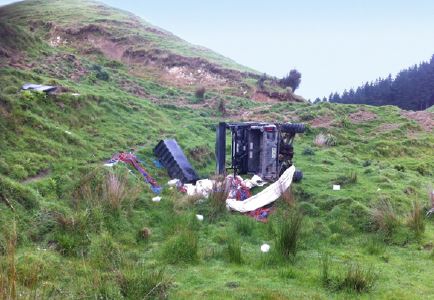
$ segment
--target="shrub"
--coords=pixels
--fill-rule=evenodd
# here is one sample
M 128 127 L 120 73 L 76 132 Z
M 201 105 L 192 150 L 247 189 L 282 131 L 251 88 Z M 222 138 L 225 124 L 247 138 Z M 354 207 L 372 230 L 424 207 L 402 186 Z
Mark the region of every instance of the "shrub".
M 188 230 L 184 230 L 168 239 L 163 245 L 162 250 L 162 256 L 164 260 L 171 264 L 184 263 L 193 263 L 197 261 L 198 257 L 197 253 L 198 249 L 198 238 L 197 233 Z
M 409 214 L 407 218 L 407 224 L 409 227 L 414 233 L 417 238 L 421 237 L 425 230 L 425 225 L 424 220 L 423 209 L 420 203 L 416 201 L 415 200 L 412 204 L 412 209 Z
M 279 219 L 277 225 L 277 234 L 275 240 L 276 249 L 280 255 L 286 259 L 295 257 L 297 252 L 297 244 L 300 238 L 301 228 L 303 216 L 298 210 L 293 210 L 287 217 Z
M 228 259 L 230 263 L 240 264 L 242 263 L 241 246 L 239 239 L 232 238 L 230 240 L 229 238 L 227 245 L 227 249 Z
M 108 81 L 110 77 L 108 73 L 104 69 L 102 66 L 98 65 L 94 64 L 91 69 L 94 71 L 94 74 L 97 79 L 105 81 Z
M 196 89 L 195 94 L 196 99 L 201 100 L 203 100 L 205 95 L 206 90 L 205 87 L 200 87 Z
M 286 76 L 279 80 L 279 84 L 284 88 L 289 87 L 291 87 L 292 91 L 295 91 L 299 86 L 301 82 L 301 73 L 295 69 L 292 69 Z

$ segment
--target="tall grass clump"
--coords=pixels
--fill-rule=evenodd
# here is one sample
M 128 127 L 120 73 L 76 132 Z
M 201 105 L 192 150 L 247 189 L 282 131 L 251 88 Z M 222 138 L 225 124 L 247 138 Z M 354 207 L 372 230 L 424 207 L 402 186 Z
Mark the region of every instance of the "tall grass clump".
M 211 221 L 216 219 L 220 217 L 227 212 L 226 205 L 226 201 L 229 195 L 230 188 L 229 184 L 224 176 L 217 176 L 214 180 L 212 192 L 209 195 L 208 199 L 209 207 L 208 216 Z
M 255 221 L 252 219 L 248 217 L 244 216 L 240 216 L 236 218 L 234 222 L 235 231 L 241 235 L 244 236 L 251 236 L 254 230 L 255 226 Z
M 424 232 L 425 231 L 425 227 L 423 209 L 420 203 L 416 201 L 415 200 L 412 204 L 412 208 L 410 212 L 407 217 L 407 225 L 414 233 L 416 237 L 416 238 L 420 238 Z
M 166 276 L 164 269 L 147 270 L 143 267 L 133 265 L 123 271 L 118 278 L 121 294 L 128 299 L 166 299 L 168 296 L 168 290 L 172 284 L 171 279 Z
M 6 253 L 6 259 L 4 260 L 5 266 L 1 261 L 0 264 L 1 269 L 0 272 L 0 299 L 17 299 L 17 277 L 16 262 L 15 258 L 17 242 L 16 224 L 14 220 L 11 228 L 5 229 Z
M 328 255 L 322 255 L 321 260 L 321 266 L 320 281 L 324 287 L 334 291 L 346 290 L 358 293 L 362 293 L 370 291 L 373 287 L 378 277 L 371 267 L 366 268 L 357 263 L 352 262 L 347 265 L 346 270 L 332 270 L 332 266 L 330 258 Z
M 130 176 L 129 172 L 125 171 L 114 172 L 114 171 L 102 169 L 95 169 L 83 177 L 78 183 L 74 193 L 74 205 L 78 207 L 83 204 L 87 206 L 89 205 L 96 207 L 100 206 L 108 209 L 109 210 L 116 211 L 120 210 L 123 206 L 130 205 L 136 200 L 143 186 L 143 182 Z
M 298 248 L 298 244 L 300 237 L 303 216 L 300 211 L 294 210 L 285 217 L 279 218 L 276 225 L 276 233 L 275 241 L 276 249 L 281 256 L 286 259 L 295 258 Z
M 389 200 L 385 199 L 381 199 L 373 209 L 371 209 L 371 222 L 374 230 L 378 231 L 383 234 L 386 238 L 390 238 L 396 231 L 401 224 L 399 219 L 394 209 L 392 204 Z
M 243 260 L 242 259 L 241 248 L 241 244 L 239 240 L 235 238 L 230 238 L 227 243 L 227 251 L 228 259 L 230 263 L 238 264 L 242 264 Z
M 319 147 L 324 147 L 329 146 L 327 147 L 335 146 L 337 145 L 337 141 L 336 137 L 330 134 L 325 134 L 321 133 L 317 135 L 314 140 L 314 144 Z
M 163 244 L 162 249 L 162 256 L 163 260 L 170 264 L 187 263 L 195 263 L 198 259 L 198 237 L 197 233 L 190 230 L 183 230 L 170 238 Z

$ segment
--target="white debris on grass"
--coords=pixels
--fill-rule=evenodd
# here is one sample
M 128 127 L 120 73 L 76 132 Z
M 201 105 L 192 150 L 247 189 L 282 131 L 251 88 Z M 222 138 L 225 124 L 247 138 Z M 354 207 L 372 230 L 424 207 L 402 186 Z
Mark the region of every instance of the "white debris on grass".
M 104 166 L 108 167 L 112 167 L 118 163 L 118 161 L 114 161 L 116 162 L 109 163 L 105 163 Z
M 262 252 L 267 253 L 265 252 L 269 252 L 270 248 L 270 245 L 266 244 L 261 245 L 261 248 L 260 248 Z
M 203 221 L 204 217 L 205 216 L 201 215 L 197 214 L 196 217 L 199 221 Z
M 340 185 L 333 185 L 333 190 L 337 191 L 341 189 Z
M 69 135 L 71 135 L 73 134 L 69 131 L 65 130 L 64 132 Z
M 174 186 L 178 186 L 180 184 L 180 180 L 178 179 L 172 179 L 171 181 L 170 179 L 167 183 L 168 185 L 173 187 Z
M 157 197 L 153 197 L 152 200 L 154 202 L 160 202 L 161 201 L 161 197 L 159 196 L 155 196 Z

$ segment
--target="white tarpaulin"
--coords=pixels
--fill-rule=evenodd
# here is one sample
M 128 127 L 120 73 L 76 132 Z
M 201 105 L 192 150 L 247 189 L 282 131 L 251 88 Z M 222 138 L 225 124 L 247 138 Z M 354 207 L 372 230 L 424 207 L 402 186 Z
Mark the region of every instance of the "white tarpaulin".
M 259 193 L 243 201 L 239 201 L 235 199 L 227 199 L 226 204 L 229 209 L 238 211 L 242 213 L 252 211 L 269 204 L 273 202 L 279 198 L 283 192 L 284 192 L 288 189 L 292 182 L 293 176 L 295 171 L 295 167 L 291 166 L 282 174 L 278 180 L 265 189 Z

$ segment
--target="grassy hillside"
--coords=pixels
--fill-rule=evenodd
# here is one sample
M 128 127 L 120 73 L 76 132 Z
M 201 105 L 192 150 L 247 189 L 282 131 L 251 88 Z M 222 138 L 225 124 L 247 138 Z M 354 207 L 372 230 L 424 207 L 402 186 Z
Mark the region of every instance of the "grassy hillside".
M 340 298 L 425 299 L 431 297 L 434 287 L 433 219 L 423 217 L 430 205 L 427 194 L 434 176 L 434 116 L 428 112 L 407 112 L 391 106 L 377 107 L 323 103 L 316 105 L 257 97 L 256 78 L 249 70 L 211 52 L 192 47 L 174 36 L 131 15 L 93 2 L 43 1 L 24 1 L 1 9 L 0 129 L 0 295 L 5 297 L 34 298 L 74 299 L 81 298 L 120 299 L 160 298 L 181 299 L 247 299 Z M 293 186 L 292 197 L 280 199 L 268 223 L 264 224 L 242 215 L 219 210 L 218 194 L 206 202 L 188 198 L 164 184 L 169 180 L 165 171 L 154 166 L 152 149 L 161 138 L 175 137 L 200 175 L 205 178 L 213 174 L 215 125 L 222 120 L 250 120 L 306 122 L 310 130 L 297 137 L 295 165 L 305 173 L 302 183 Z M 196 57 L 225 71 L 214 74 L 203 98 L 195 95 L 195 85 L 167 79 L 170 53 L 189 58 Z M 114 152 L 133 149 L 150 172 L 164 188 L 161 203 L 151 202 L 154 195 L 135 173 L 131 174 L 122 164 L 109 169 L 101 166 Z M 295 253 L 287 257 L 279 252 L 279 236 L 298 216 L 298 211 L 304 215 Z M 152 53 L 155 62 L 132 61 L 107 50 L 116 40 L 129 41 L 122 53 Z M 62 87 L 54 96 L 35 92 L 18 92 L 24 82 L 54 84 Z M 271 252 L 261 253 L 260 245 L 270 243 Z M 196 221 L 195 214 L 204 214 L 204 222 Z M 332 191 L 332 184 L 341 184 L 341 191 Z M 197 67 L 193 59 L 184 65 Z M 268 86 L 269 91 L 279 89 L 275 86 Z M 157 53 L 155 49 L 170 50 Z M 99 48 L 91 50 L 92 43 Z

